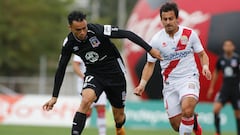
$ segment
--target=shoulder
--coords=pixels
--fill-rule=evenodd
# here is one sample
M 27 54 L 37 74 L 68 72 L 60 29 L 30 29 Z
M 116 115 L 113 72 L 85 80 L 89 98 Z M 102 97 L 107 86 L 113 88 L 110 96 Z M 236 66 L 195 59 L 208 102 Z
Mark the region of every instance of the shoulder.
M 102 33 L 104 28 L 104 26 L 99 24 L 94 24 L 90 23 L 86 26 L 88 27 L 88 31 L 96 34 L 97 33 Z
M 181 31 L 185 31 L 184 30 L 191 33 L 190 37 L 191 36 L 198 36 L 198 35 L 195 30 L 194 30 L 191 28 L 183 26 L 180 25 L 179 27 Z
M 75 40 L 73 34 L 70 32 L 67 36 L 66 38 L 65 36 L 65 38 L 62 45 L 65 46 L 74 41 Z
M 240 60 L 240 58 L 238 54 L 236 53 L 234 53 L 233 56 L 233 58 Z
M 104 33 L 108 32 L 111 32 L 111 25 L 107 25 L 95 24 L 90 23 L 89 25 L 88 23 L 88 32 L 96 35 L 100 36 L 107 35 Z
M 193 32 L 195 31 L 191 28 L 185 26 L 179 25 L 179 29 L 181 30 L 185 30 L 183 29 Z
M 165 35 L 165 30 L 163 29 L 154 34 L 151 40 L 152 44 L 154 42 L 158 42 L 159 40 L 163 40 L 162 39 Z
M 238 54 L 234 52 L 233 56 L 237 58 L 239 58 L 239 55 Z

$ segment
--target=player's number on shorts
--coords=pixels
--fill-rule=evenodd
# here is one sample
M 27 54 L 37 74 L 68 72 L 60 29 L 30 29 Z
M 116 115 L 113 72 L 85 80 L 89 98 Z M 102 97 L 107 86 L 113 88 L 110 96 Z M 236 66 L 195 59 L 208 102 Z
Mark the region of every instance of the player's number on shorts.
M 90 75 L 88 76 L 86 76 L 85 81 L 85 83 L 89 82 L 95 77 Z

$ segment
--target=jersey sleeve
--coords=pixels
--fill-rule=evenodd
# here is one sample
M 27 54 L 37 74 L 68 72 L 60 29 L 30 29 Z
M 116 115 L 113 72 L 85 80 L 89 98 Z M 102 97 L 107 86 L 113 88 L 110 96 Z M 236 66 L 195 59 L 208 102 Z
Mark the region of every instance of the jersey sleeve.
M 138 45 L 145 49 L 148 52 L 153 48 L 147 44 L 149 43 L 147 43 L 140 37 L 134 33 L 130 31 L 126 30 L 120 29 L 118 27 L 110 25 L 102 25 L 96 24 L 92 24 L 88 26 L 90 27 L 89 28 L 93 30 L 96 34 L 105 36 L 111 38 L 126 38 Z
M 195 53 L 198 53 L 204 50 L 203 47 L 203 46 L 199 38 L 199 37 L 196 32 L 192 31 L 191 37 L 190 35 L 191 41 L 190 42 L 192 43 L 193 47 Z
M 54 84 L 52 96 L 54 97 L 58 97 L 59 93 L 63 80 L 63 79 L 65 75 L 65 71 L 68 63 L 71 57 L 71 51 L 68 46 L 69 42 L 65 38 L 63 45 L 59 61 L 57 70 L 55 74 Z

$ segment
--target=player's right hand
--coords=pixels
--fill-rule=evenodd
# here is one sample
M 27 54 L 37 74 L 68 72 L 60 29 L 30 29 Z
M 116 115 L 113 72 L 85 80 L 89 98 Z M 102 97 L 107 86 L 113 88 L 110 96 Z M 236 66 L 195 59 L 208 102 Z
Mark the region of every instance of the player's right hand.
M 43 105 L 43 110 L 45 111 L 49 111 L 53 109 L 54 105 L 57 101 L 57 97 L 52 97 L 50 100 Z
M 143 85 L 138 85 L 134 90 L 134 94 L 138 96 L 141 96 L 144 91 L 145 87 L 141 86 Z
M 160 53 L 160 51 L 154 48 L 152 48 L 149 52 L 149 54 L 153 57 L 158 59 L 162 61 L 163 60 L 164 60 Z

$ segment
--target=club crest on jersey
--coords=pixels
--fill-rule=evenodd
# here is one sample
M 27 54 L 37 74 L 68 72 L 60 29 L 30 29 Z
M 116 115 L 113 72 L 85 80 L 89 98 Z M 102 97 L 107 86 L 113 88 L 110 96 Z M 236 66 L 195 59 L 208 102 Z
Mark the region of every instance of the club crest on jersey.
M 100 41 L 98 40 L 96 36 L 92 37 L 89 39 L 89 40 L 92 46 L 93 48 L 94 46 L 94 48 L 99 46 L 100 45 Z
M 182 35 L 180 39 L 181 44 L 183 45 L 187 45 L 188 41 L 188 37 L 186 35 Z
M 238 65 L 238 63 L 236 59 L 232 59 L 231 62 L 231 66 L 233 67 L 237 67 Z

